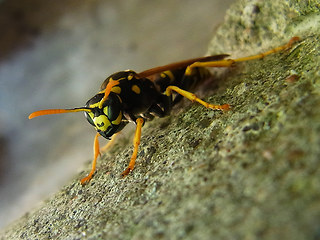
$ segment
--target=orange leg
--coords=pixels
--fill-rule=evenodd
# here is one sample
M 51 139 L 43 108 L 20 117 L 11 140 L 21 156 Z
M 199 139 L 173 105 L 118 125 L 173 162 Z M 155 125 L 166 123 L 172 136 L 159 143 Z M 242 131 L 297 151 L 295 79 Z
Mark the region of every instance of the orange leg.
M 170 96 L 172 91 L 174 91 L 178 93 L 183 96 L 192 101 L 195 101 L 201 104 L 207 108 L 209 108 L 215 110 L 229 110 L 230 108 L 229 104 L 220 105 L 216 105 L 208 103 L 202 100 L 192 93 L 179 88 L 180 87 L 172 86 L 168 86 L 166 90 L 166 95 L 169 96 Z
M 94 152 L 94 157 L 92 163 L 92 168 L 90 172 L 87 176 L 80 180 L 81 184 L 83 185 L 87 183 L 91 180 L 92 177 L 95 172 L 96 166 L 96 162 L 98 157 L 100 153 L 99 148 L 99 143 L 98 138 L 100 135 L 101 134 L 97 133 L 94 139 L 94 148 L 93 146 Z
M 241 58 L 233 59 L 228 59 L 216 61 L 200 62 L 196 62 L 187 67 L 186 72 L 186 74 L 191 73 L 191 69 L 195 67 L 229 67 L 233 65 L 234 63 L 239 62 L 243 62 L 252 60 L 261 59 L 268 55 L 285 50 L 291 48 L 294 43 L 298 41 L 299 41 L 299 37 L 294 37 L 289 40 L 289 42 L 283 45 L 270 50 L 259 54 Z
M 140 144 L 141 133 L 141 129 L 144 122 L 143 118 L 137 118 L 136 123 L 137 124 L 134 138 L 133 142 L 134 146 L 134 150 L 130 161 L 128 167 L 121 173 L 122 177 L 124 177 L 130 173 L 134 168 L 136 157 L 137 159 L 138 148 Z
M 113 80 L 111 79 L 107 85 L 105 90 L 104 91 L 104 97 L 100 100 L 99 104 L 99 108 L 102 108 L 104 102 L 105 102 L 113 87 L 119 84 L 119 81 Z

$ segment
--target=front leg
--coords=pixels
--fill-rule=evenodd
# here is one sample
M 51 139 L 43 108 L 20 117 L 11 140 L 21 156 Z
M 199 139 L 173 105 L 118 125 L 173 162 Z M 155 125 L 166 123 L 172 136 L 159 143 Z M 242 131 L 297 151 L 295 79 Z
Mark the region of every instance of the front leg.
M 92 168 L 88 175 L 79 181 L 83 185 L 89 182 L 93 176 L 95 172 L 96 168 L 96 163 L 97 159 L 100 154 L 100 150 L 98 138 L 100 135 L 98 132 L 95 136 L 94 141 L 94 148 L 93 146 L 94 152 L 94 157 L 92 163 Z
M 121 173 L 122 177 L 124 177 L 128 175 L 134 168 L 136 157 L 137 159 L 138 148 L 140 144 L 141 134 L 141 129 L 143 125 L 144 121 L 144 119 L 140 117 L 136 119 L 136 129 L 134 138 L 133 142 L 134 146 L 134 150 L 130 161 L 128 167 Z

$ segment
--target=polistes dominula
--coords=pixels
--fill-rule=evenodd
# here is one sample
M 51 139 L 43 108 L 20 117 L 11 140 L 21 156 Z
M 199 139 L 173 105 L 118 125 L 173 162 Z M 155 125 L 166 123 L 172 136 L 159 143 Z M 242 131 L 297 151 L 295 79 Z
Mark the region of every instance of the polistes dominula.
M 123 71 L 115 73 L 108 77 L 102 84 L 99 92 L 87 102 L 84 107 L 68 109 L 54 109 L 42 110 L 34 112 L 29 115 L 29 119 L 42 115 L 55 114 L 83 111 L 89 123 L 94 126 L 97 132 L 94 139 L 94 157 L 92 163 L 92 168 L 88 175 L 81 180 L 81 184 L 89 182 L 96 170 L 96 163 L 100 150 L 98 138 L 100 135 L 107 139 L 114 139 L 115 134 L 120 132 L 130 121 L 136 123 L 136 129 L 133 142 L 134 144 L 134 150 L 127 168 L 122 172 L 122 176 L 126 176 L 133 170 L 137 156 L 141 135 L 141 129 L 145 121 L 153 119 L 154 116 L 161 117 L 167 116 L 170 112 L 173 106 L 177 103 L 184 97 L 192 101 L 196 101 L 206 107 L 215 110 L 227 110 L 231 107 L 227 104 L 221 105 L 216 105 L 205 102 L 189 91 L 202 82 L 211 73 L 204 67 L 230 67 L 237 63 L 264 58 L 267 55 L 291 48 L 294 42 L 298 41 L 299 37 L 294 37 L 286 44 L 260 54 L 234 59 L 227 59 L 228 55 L 225 54 L 191 59 L 162 66 L 154 68 L 138 73 L 131 70 Z M 172 92 L 175 92 L 174 99 Z

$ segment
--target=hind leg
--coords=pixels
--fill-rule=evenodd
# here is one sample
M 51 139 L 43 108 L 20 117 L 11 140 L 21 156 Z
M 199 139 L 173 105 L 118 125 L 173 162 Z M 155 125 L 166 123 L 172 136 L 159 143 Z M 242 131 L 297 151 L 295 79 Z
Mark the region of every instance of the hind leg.
M 242 62 L 254 60 L 261 59 L 268 55 L 282 51 L 289 49 L 293 46 L 293 44 L 299 41 L 299 37 L 294 37 L 289 40 L 289 42 L 281 46 L 277 47 L 265 52 L 258 54 L 246 57 L 234 59 L 226 59 L 215 61 L 200 62 L 196 62 L 188 66 L 185 73 L 189 74 L 191 73 L 193 68 L 198 67 L 230 67 L 236 63 L 238 62 Z

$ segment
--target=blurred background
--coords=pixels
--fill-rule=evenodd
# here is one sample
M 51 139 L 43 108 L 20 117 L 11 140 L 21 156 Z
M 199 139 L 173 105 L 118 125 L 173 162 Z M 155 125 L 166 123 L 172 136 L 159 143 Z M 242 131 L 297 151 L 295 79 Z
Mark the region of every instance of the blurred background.
M 207 49 L 207 45 L 218 25 L 222 22 L 226 10 L 234 0 L 152 0 L 138 0 L 114 1 L 108 0 L 58 0 L 54 1 L 44 0 L 0 0 L 0 180 L 0 229 L 35 206 L 43 199 L 56 191 L 77 173 L 85 168 L 85 161 L 91 161 L 93 139 L 96 132 L 87 122 L 82 113 L 45 116 L 28 121 L 27 116 L 33 111 L 50 108 L 70 108 L 83 106 L 98 90 L 102 82 L 108 75 L 121 70 L 132 69 L 138 72 L 153 67 L 185 59 L 204 55 Z

